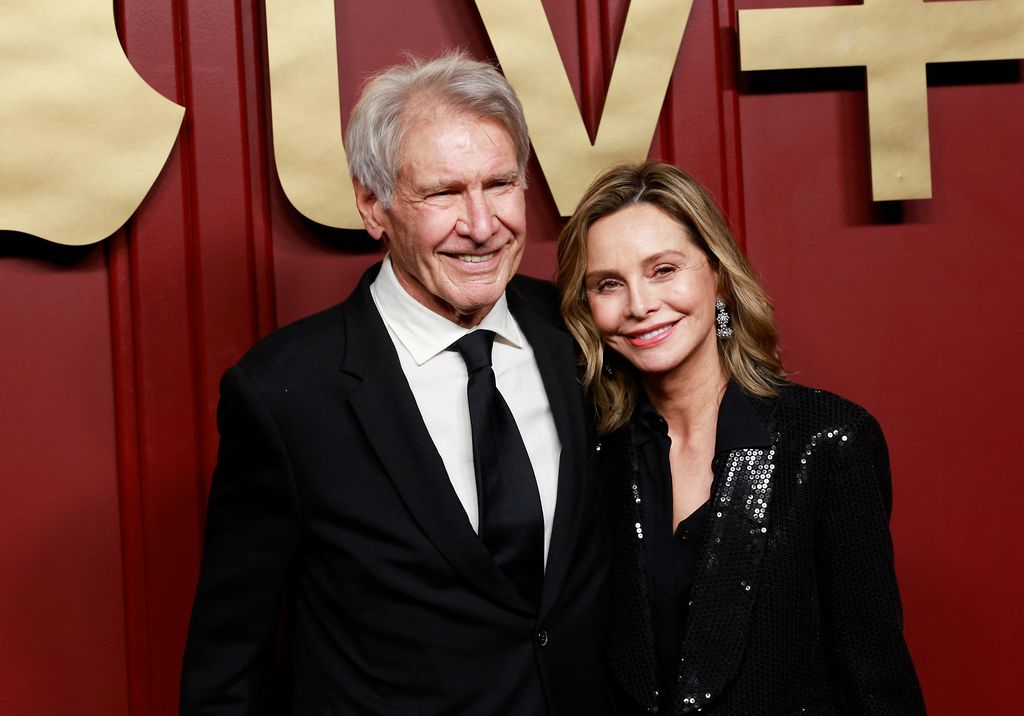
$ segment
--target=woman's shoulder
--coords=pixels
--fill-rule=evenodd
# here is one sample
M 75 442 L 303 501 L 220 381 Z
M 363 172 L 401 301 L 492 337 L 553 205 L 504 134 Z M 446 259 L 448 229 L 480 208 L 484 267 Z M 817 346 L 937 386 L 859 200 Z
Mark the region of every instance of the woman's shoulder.
M 833 392 L 823 389 L 790 382 L 786 382 L 779 387 L 778 395 L 774 399 L 780 408 L 787 410 L 814 411 L 838 416 L 843 415 L 851 417 L 857 417 L 870 415 L 866 409 L 854 402 Z
M 845 443 L 855 434 L 880 432 L 877 421 L 865 408 L 850 400 L 830 391 L 794 383 L 786 383 L 780 388 L 776 397 L 768 400 L 773 405 L 779 431 L 784 434 L 816 435 L 820 433 L 828 437 L 838 436 Z

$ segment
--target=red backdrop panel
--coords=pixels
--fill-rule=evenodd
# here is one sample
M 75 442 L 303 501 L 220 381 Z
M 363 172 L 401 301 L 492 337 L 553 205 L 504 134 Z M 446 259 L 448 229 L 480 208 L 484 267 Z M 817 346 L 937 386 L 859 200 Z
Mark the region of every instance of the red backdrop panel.
M 2 304 L 0 311 L 0 421 L 0 645 L 5 666 L 0 681 L 0 710 L 4 713 L 68 713 L 75 702 L 89 703 L 92 713 L 122 714 L 126 712 L 126 661 L 118 510 L 114 402 L 110 389 L 112 359 L 106 273 L 103 250 L 42 247 L 31 237 L 3 235 Z

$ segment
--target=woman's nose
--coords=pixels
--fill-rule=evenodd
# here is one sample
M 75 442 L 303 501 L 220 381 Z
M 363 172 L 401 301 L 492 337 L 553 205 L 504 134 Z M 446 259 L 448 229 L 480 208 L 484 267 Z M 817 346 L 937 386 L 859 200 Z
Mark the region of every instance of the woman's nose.
M 637 318 L 642 318 L 657 308 L 658 301 L 655 292 L 643 281 L 632 282 L 629 288 L 627 309 L 629 314 Z

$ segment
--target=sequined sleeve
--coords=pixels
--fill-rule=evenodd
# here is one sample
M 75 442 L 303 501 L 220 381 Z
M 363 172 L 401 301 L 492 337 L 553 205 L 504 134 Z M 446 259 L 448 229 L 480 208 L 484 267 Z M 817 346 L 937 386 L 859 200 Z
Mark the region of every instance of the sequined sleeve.
M 824 636 L 835 675 L 836 695 L 850 714 L 897 715 L 925 714 L 924 703 L 902 631 L 902 613 L 895 573 L 889 522 L 892 504 L 890 469 L 886 442 L 877 421 L 862 410 L 846 426 L 836 427 L 828 437 L 835 441 L 834 465 L 822 498 L 816 553 Z

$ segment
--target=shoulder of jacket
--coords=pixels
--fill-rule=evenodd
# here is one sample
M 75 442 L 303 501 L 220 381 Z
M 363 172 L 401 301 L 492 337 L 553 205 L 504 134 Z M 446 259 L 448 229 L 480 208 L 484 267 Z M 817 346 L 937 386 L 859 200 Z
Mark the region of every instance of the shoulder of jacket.
M 377 263 L 366 270 L 357 284 L 343 301 L 278 328 L 260 340 L 241 357 L 237 364 L 245 371 L 259 373 L 276 370 L 286 363 L 290 363 L 299 368 L 306 364 L 329 360 L 333 365 L 340 361 L 343 354 L 346 334 L 345 322 L 354 318 L 358 321 L 362 314 L 369 320 L 368 311 L 375 311 L 370 294 L 370 286 L 380 270 L 381 263 Z
M 873 442 L 881 437 L 881 429 L 876 419 L 863 407 L 830 391 L 794 384 L 787 384 L 780 391 L 779 395 L 770 401 L 774 404 L 774 428 L 782 443 L 790 445 L 793 449 L 804 450 L 807 446 L 832 444 L 845 446 L 866 441 Z
M 556 287 L 549 281 L 517 274 L 509 283 L 506 290 L 511 308 L 524 307 L 554 325 L 561 326 L 562 322 L 559 310 L 559 295 Z
M 810 387 L 795 383 L 787 383 L 782 387 L 776 400 L 780 408 L 785 412 L 795 411 L 819 415 L 823 418 L 844 418 L 852 420 L 870 418 L 868 411 L 856 403 L 834 393 L 823 389 Z
M 343 303 L 329 308 L 276 329 L 256 343 L 237 362 L 246 372 L 260 374 L 287 364 L 300 364 L 327 353 L 336 357 L 341 355 L 344 332 Z

